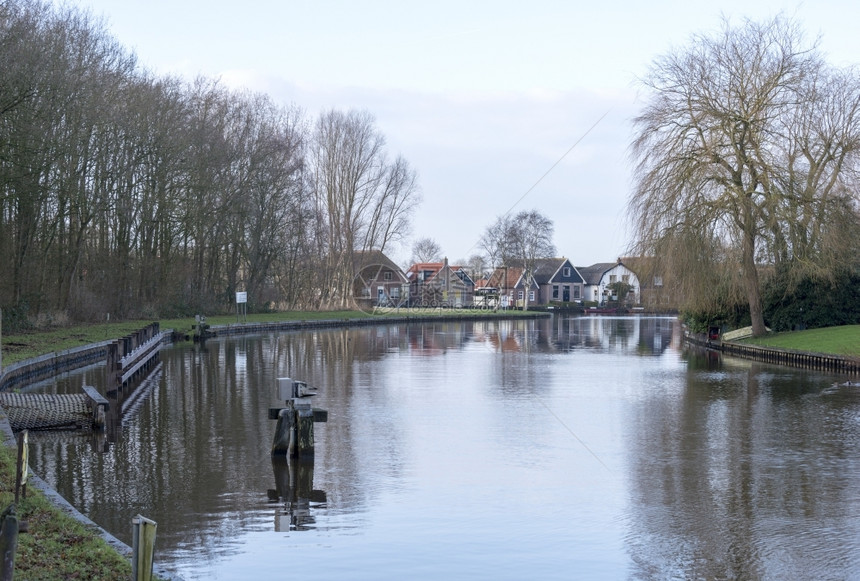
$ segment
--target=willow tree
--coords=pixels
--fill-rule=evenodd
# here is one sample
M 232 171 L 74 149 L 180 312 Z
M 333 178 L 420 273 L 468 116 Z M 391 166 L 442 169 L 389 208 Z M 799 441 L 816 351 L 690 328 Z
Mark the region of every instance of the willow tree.
M 831 269 L 848 254 L 844 236 L 857 229 L 856 198 L 851 187 L 860 143 L 858 127 L 858 81 L 852 72 L 828 68 L 815 43 L 807 44 L 798 25 L 779 16 L 762 24 L 747 20 L 735 28 L 726 20 L 719 34 L 694 36 L 689 45 L 657 58 L 642 82 L 649 95 L 643 110 L 635 119 L 631 151 L 635 167 L 635 186 L 627 207 L 635 235 L 635 252 L 656 257 L 686 289 L 688 305 L 707 310 L 721 301 L 747 300 L 755 336 L 766 332 L 763 318 L 759 272 L 761 265 L 788 264 L 790 270 Z

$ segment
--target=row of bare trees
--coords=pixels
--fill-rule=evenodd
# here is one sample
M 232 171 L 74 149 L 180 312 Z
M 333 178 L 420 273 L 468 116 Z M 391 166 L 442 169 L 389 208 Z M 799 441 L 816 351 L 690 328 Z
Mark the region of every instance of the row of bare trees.
M 404 235 L 409 217 L 419 199 L 416 173 L 403 158 L 388 159 L 384 138 L 368 113 L 331 110 L 313 122 L 298 107 L 277 104 L 266 95 L 230 90 L 204 77 L 191 82 L 149 74 L 89 13 L 34 0 L 8 0 L 0 4 L 0 296 L 0 306 L 37 313 L 60 312 L 82 320 L 113 316 L 163 316 L 229 309 L 236 291 L 247 291 L 250 303 L 293 308 L 339 306 L 347 295 L 354 251 L 390 246 Z
M 636 164 L 635 185 L 629 204 L 636 244 L 631 252 L 659 260 L 661 271 L 678 279 L 689 308 L 701 310 L 716 309 L 719 303 L 746 302 L 756 336 L 765 333 L 760 276 L 769 273 L 784 277 L 789 286 L 804 279 L 837 280 L 840 273 L 860 268 L 860 183 L 860 77 L 856 68 L 836 68 L 827 63 L 816 43 L 807 43 L 799 24 L 779 16 L 764 22 L 745 21 L 736 26 L 727 21 L 719 33 L 695 36 L 690 44 L 658 58 L 643 81 L 649 98 L 634 124 L 633 158 Z

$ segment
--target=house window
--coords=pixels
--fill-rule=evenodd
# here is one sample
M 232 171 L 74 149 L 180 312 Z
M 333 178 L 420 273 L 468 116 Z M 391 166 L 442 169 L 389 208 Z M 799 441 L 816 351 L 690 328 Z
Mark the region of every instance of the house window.
M 566 266 L 566 267 L 563 268 L 563 276 L 566 277 L 570 277 L 571 273 L 571 268 Z
M 518 291 L 518 300 L 522 300 L 524 296 L 524 292 L 522 291 Z
M 535 300 L 535 291 L 533 290 L 532 289 L 529 293 L 529 300 L 532 302 L 536 301 Z
M 557 285 L 553 285 L 552 296 L 553 299 L 558 299 L 559 295 L 559 286 Z
M 386 271 L 385 273 L 384 271 L 384 280 L 388 281 L 391 280 L 392 276 L 392 274 L 390 271 Z
M 574 299 L 580 299 L 580 287 L 579 285 L 575 285 L 573 289 L 574 293 Z
M 610 280 L 610 284 L 616 283 L 617 281 L 617 275 L 610 275 L 609 280 Z
M 655 287 L 659 287 L 663 286 L 663 280 L 661 276 L 655 276 L 654 279 L 654 285 Z
M 622 282 L 626 284 L 629 284 L 629 275 L 625 275 L 627 274 L 623 275 L 622 276 Z

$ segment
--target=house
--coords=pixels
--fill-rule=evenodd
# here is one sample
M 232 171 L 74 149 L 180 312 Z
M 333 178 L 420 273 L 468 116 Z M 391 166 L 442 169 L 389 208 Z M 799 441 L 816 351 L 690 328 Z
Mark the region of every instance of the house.
M 580 303 L 583 297 L 584 281 L 582 276 L 567 258 L 544 258 L 536 260 L 531 274 L 530 281 L 526 282 L 525 272 L 520 277 L 515 284 L 516 294 L 516 304 L 521 307 L 528 291 L 528 304 L 539 305 L 574 303 Z
M 419 306 L 433 306 L 466 307 L 474 304 L 475 284 L 464 267 L 460 266 L 449 265 L 446 257 L 443 262 L 417 263 L 411 265 L 405 274 L 408 283 L 409 293 L 409 304 Z
M 399 266 L 379 250 L 354 253 L 353 268 L 354 275 L 353 284 L 353 297 L 359 307 L 390 306 L 394 307 L 401 306 L 408 297 L 408 279 Z
M 620 258 L 614 263 L 599 263 L 586 267 L 577 267 L 585 280 L 584 300 L 603 305 L 610 301 L 616 301 L 624 303 L 640 304 L 641 288 L 638 276 Z M 619 297 L 616 292 L 626 284 L 628 291 L 626 296 Z
M 640 296 L 639 301 L 642 306 L 651 311 L 662 312 L 671 312 L 677 310 L 679 306 L 684 303 L 683 293 L 677 278 L 672 275 L 672 270 L 653 257 L 629 257 L 623 259 L 624 263 L 637 273 L 640 283 Z
M 496 308 L 507 308 L 514 305 L 515 287 L 522 274 L 522 268 L 502 266 L 496 268 L 489 277 L 475 292 L 475 301 L 477 305 Z

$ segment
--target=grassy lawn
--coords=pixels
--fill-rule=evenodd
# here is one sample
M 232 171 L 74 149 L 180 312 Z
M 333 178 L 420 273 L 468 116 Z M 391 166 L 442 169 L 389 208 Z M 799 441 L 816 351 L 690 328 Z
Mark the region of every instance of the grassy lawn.
M 845 326 L 789 332 L 779 333 L 760 338 L 742 340 L 743 343 L 809 352 L 850 356 L 860 356 L 860 325 Z

